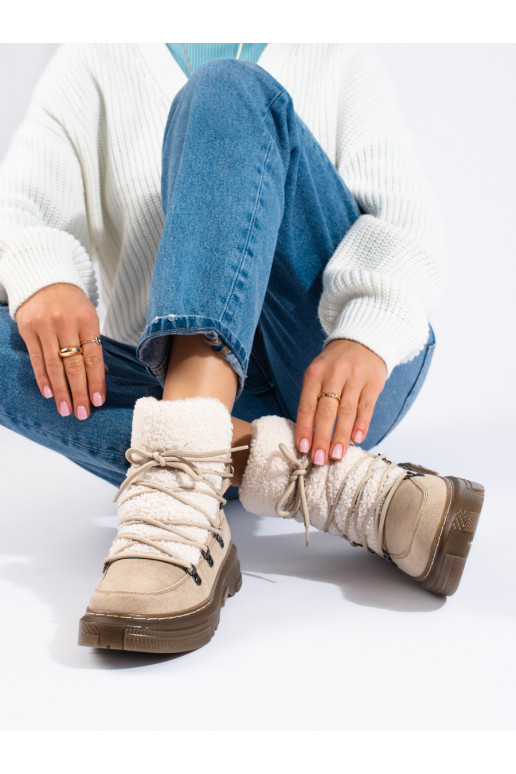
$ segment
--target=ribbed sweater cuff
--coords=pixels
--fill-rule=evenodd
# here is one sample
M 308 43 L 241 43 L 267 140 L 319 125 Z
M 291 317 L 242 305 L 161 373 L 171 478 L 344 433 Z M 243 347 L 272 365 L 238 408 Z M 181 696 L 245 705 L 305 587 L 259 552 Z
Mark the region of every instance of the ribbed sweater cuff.
M 17 309 L 22 303 L 40 289 L 55 283 L 67 283 L 75 285 L 82 289 L 96 307 L 98 303 L 98 291 L 94 267 L 88 254 L 80 243 L 69 234 L 51 228 L 41 227 L 20 230 L 6 238 L 0 239 L 0 282 L 7 292 L 10 316 L 14 320 Z
M 423 311 L 413 317 L 410 325 L 394 313 L 380 305 L 377 300 L 366 297 L 359 297 L 348 302 L 338 318 L 333 329 L 326 339 L 324 345 L 335 339 L 348 339 L 356 341 L 367 347 L 384 360 L 387 368 L 387 379 L 396 365 L 410 361 L 422 350 L 428 338 L 428 321 Z

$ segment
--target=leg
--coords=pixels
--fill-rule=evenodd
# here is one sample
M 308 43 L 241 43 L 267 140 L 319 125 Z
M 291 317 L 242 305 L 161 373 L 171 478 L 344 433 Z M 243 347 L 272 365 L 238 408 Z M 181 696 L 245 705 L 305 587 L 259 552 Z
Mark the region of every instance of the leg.
M 232 411 L 238 382 L 234 371 L 226 359 L 213 352 L 207 345 L 202 335 L 188 336 L 177 335 L 169 359 L 163 394 L 163 400 L 173 400 L 196 396 L 217 398 Z M 251 439 L 249 423 L 232 416 L 233 432 L 232 446 L 248 445 Z M 248 455 L 246 449 L 233 453 L 233 465 L 235 472 L 233 479 L 233 486 L 240 486 Z
M 263 160 L 276 152 L 260 115 L 264 108 L 285 90 L 272 78 L 267 90 L 258 88 L 255 117 L 234 136 L 243 95 L 230 84 L 228 99 L 229 114 L 220 98 L 225 89 L 219 82 L 219 62 L 200 69 L 175 99 L 171 109 L 163 144 L 163 207 L 166 220 L 152 280 L 147 325 L 137 348 L 138 356 L 164 386 L 163 398 L 169 400 L 196 395 L 218 396 L 231 410 L 237 393 L 248 407 L 261 402 L 242 395 L 254 335 L 274 251 L 275 231 L 281 215 L 282 183 L 275 180 L 276 159 L 263 170 Z M 250 427 L 243 419 L 234 418 L 235 443 L 244 442 Z M 245 452 L 235 455 L 235 484 L 239 484 L 246 457 Z M 224 149 L 213 159 L 214 137 L 226 139 Z M 205 338 L 215 342 L 215 349 L 224 351 L 225 363 L 206 346 Z M 275 189 L 265 202 L 261 219 L 255 212 L 266 197 L 267 188 Z M 269 410 L 278 411 L 278 405 L 269 397 Z M 246 310 L 251 301 L 254 315 L 249 321 Z M 207 123 L 207 113 L 216 106 L 217 110 Z M 283 154 L 286 159 L 290 151 L 284 142 Z M 170 333 L 176 334 L 173 348 L 170 341 Z M 242 204 L 238 200 L 238 191 L 242 194 Z M 239 330 L 237 320 L 245 323 Z
M 168 371 L 171 333 L 178 343 L 184 335 L 202 334 L 212 341 L 234 370 L 239 380 L 233 415 L 250 422 L 263 405 L 274 407 L 268 412 L 295 418 L 304 370 L 322 347 L 324 335 L 316 310 L 322 290 L 322 272 L 335 247 L 361 213 L 350 193 L 317 141 L 295 112 L 287 91 L 259 65 L 225 60 L 208 63 L 197 70 L 173 101 L 164 137 L 162 194 L 165 223 L 154 272 L 146 327 L 136 353 L 161 383 L 178 373 L 175 365 Z M 394 426 L 415 397 L 430 363 L 432 340 L 419 358 L 394 370 L 381 397 L 365 445 L 372 446 Z M 256 349 L 258 368 L 266 387 L 261 395 L 245 394 L 243 386 Z
M 237 376 L 235 417 L 248 422 L 260 413 L 283 412 L 274 395 L 275 387 L 267 377 L 262 400 L 244 395 L 243 388 L 255 346 L 264 371 L 263 337 L 257 330 L 281 222 L 290 219 L 299 161 L 297 122 L 291 99 L 281 84 L 258 66 L 219 60 L 200 67 L 176 97 L 171 108 L 164 136 L 162 194 L 165 223 L 153 276 L 146 328 L 137 347 L 137 355 L 164 386 L 165 399 L 187 395 L 223 392 L 227 403 L 233 399 L 231 383 L 223 387 L 226 377 L 222 369 L 218 370 L 219 386 L 214 383 L 215 366 L 210 364 L 210 356 L 198 348 L 198 341 L 184 342 L 185 335 L 199 341 L 202 333 L 227 360 Z M 343 199 L 343 183 L 337 177 L 330 193 L 342 199 L 347 223 L 338 223 L 345 232 L 359 211 L 349 195 Z M 236 464 L 235 485 L 239 484 L 239 471 L 245 467 L 245 453 Z M 249 434 L 249 425 L 235 428 L 240 438 Z M 321 234 L 327 228 L 321 211 Z M 301 271 L 307 258 L 301 254 Z M 169 335 L 176 334 L 173 347 Z

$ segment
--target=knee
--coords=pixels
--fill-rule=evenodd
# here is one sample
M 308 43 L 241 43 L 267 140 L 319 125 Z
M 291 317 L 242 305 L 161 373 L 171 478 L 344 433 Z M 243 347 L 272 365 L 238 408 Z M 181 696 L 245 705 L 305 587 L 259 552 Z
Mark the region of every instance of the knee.
M 239 100 L 243 99 L 247 102 L 251 101 L 259 103 L 265 101 L 266 105 L 273 101 L 274 97 L 286 89 L 267 71 L 256 63 L 230 59 L 216 59 L 204 63 L 198 67 L 190 77 L 183 88 L 187 90 L 202 89 L 219 96 L 212 104 L 215 108 L 218 104 L 223 109 L 228 100 Z
M 211 81 L 219 82 L 222 80 L 234 79 L 239 80 L 246 78 L 260 77 L 262 73 L 266 76 L 269 75 L 264 69 L 255 63 L 239 60 L 227 58 L 210 60 L 198 66 L 188 79 L 188 84 L 197 84 L 204 81 L 213 82 Z

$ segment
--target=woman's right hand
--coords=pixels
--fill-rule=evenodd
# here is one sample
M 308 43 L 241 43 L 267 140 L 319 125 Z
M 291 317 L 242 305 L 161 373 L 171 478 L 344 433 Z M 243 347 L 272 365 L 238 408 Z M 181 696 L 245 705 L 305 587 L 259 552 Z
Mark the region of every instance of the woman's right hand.
M 78 346 L 80 342 L 93 339 L 100 335 L 100 323 L 95 307 L 83 291 L 77 286 L 67 283 L 55 283 L 39 290 L 20 305 L 15 316 L 19 332 L 27 347 L 37 383 L 42 394 L 48 398 L 54 396 L 58 412 L 63 416 L 68 416 L 73 411 L 78 419 L 86 419 L 90 414 L 91 405 L 100 406 L 105 400 L 106 393 L 105 374 L 108 370 L 104 363 L 101 345 L 95 342 L 84 344 L 84 354 L 61 358 L 58 351 L 63 347 Z

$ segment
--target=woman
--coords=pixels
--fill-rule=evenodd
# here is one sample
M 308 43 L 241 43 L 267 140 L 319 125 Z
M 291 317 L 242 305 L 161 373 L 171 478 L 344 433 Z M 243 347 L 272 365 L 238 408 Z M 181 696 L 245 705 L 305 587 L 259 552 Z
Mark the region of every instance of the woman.
M 53 449 L 119 487 L 119 531 L 105 560 L 104 574 L 81 621 L 79 644 L 154 652 L 180 652 L 204 645 L 214 633 L 225 598 L 241 587 L 240 569 L 222 506 L 235 495 L 253 513 L 294 517 L 311 524 L 385 556 L 431 591 L 450 595 L 457 588 L 482 504 L 482 486 L 369 453 L 400 421 L 420 391 L 436 344 L 427 316 L 440 298 L 446 277 L 442 221 L 433 196 L 423 176 L 383 67 L 371 49 L 341 44 L 160 44 L 156 45 L 64 45 L 56 53 L 39 81 L 32 103 L 0 169 L 0 355 L 2 363 L 1 421 L 8 427 Z M 106 307 L 101 336 L 93 260 L 98 264 Z

